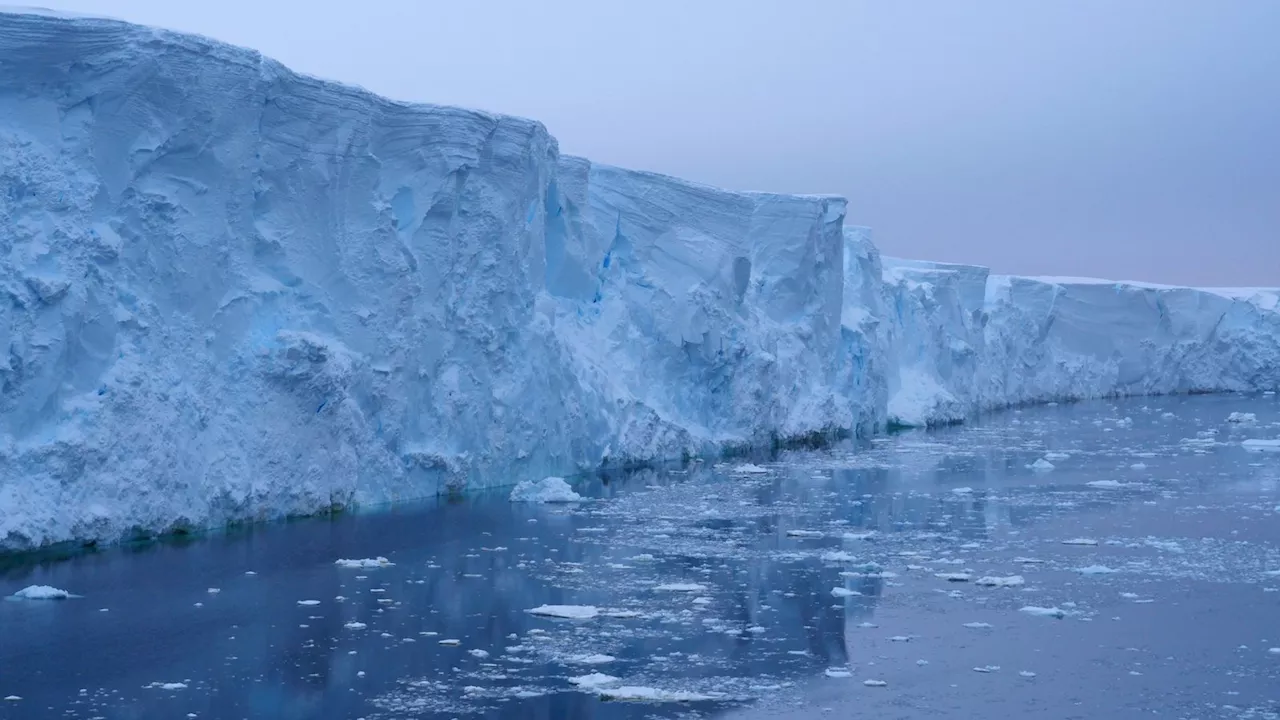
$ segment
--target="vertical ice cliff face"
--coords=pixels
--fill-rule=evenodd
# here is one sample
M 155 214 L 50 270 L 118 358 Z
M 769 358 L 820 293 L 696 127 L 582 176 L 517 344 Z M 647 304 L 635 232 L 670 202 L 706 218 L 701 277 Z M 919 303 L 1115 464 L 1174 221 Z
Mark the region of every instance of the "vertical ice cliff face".
M 596 459 L 573 439 L 591 436 L 600 411 L 580 406 L 544 300 L 545 200 L 555 171 L 556 143 L 538 123 L 457 109 L 392 103 L 358 90 L 302 77 L 253 53 L 196 38 L 106 21 L 2 13 L 0 24 L 0 277 L 0 337 L 5 355 L 0 365 L 0 544 L 12 547 L 65 539 L 318 510 L 333 504 L 423 496 L 472 482 L 504 482 L 515 473 L 573 469 Z
M 0 12 L 0 551 L 317 511 L 337 505 L 401 500 L 635 461 L 660 460 L 842 429 L 859 432 L 951 421 L 1014 403 L 1123 394 L 1280 388 L 1280 293 L 1268 290 L 1200 290 L 1081 280 L 989 277 L 986 268 L 881 258 L 866 228 L 845 225 L 842 198 L 731 192 L 559 155 L 556 143 L 537 122 L 449 108 L 398 103 L 294 73 L 254 53 L 198 38 L 107 21 Z
M 561 158 L 555 192 L 559 203 L 547 209 L 553 229 L 548 231 L 548 290 L 561 300 L 557 331 L 569 346 L 587 386 L 601 386 L 612 407 L 627 408 L 627 431 L 616 432 L 618 457 L 670 456 L 672 448 L 660 435 L 698 452 L 716 445 L 754 442 L 849 425 L 848 402 L 832 390 L 837 370 L 842 295 L 844 203 L 843 199 L 729 192 L 659 175 L 594 164 L 578 158 Z M 678 436 L 660 427 L 681 428 Z
M 1270 303 L 1275 293 L 1243 293 L 1081 279 L 1028 278 L 993 276 L 988 289 L 987 357 L 982 364 L 985 380 L 976 404 L 986 407 L 1069 398 L 1127 395 L 1274 389 L 1280 382 L 1280 315 Z
M 890 298 L 889 318 L 890 324 L 887 416 L 891 425 L 913 426 L 959 421 L 972 412 L 980 366 L 984 359 L 986 317 L 984 307 L 988 270 L 982 267 L 893 259 L 885 259 L 884 282 Z
M 881 255 L 871 239 L 871 229 L 864 227 L 846 225 L 844 229 L 844 264 L 840 370 L 836 388 L 850 400 L 852 415 L 849 427 L 862 435 L 885 427 L 890 373 L 897 370 L 890 362 L 889 352 L 894 343 L 895 331 L 889 312 L 893 299 L 885 285 Z

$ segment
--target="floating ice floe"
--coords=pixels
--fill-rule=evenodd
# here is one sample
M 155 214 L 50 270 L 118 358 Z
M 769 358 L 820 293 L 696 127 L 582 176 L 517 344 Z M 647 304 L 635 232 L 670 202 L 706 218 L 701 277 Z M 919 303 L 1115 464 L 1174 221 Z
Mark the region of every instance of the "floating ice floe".
M 359 569 L 373 569 L 386 567 L 395 565 L 385 557 L 379 556 L 375 558 L 355 559 L 340 559 L 335 561 L 335 565 L 342 568 Z
M 994 587 L 1000 587 L 1004 588 L 1021 586 L 1025 585 L 1025 579 L 1018 575 L 1004 577 L 990 576 L 982 577 L 974 581 L 976 585 Z
M 169 691 L 175 691 L 187 689 L 188 685 L 182 682 L 172 682 L 166 683 L 154 682 L 144 687 L 144 689 L 157 689 Z
M 1099 480 L 1086 483 L 1089 487 L 1103 489 L 1117 489 L 1127 487 L 1128 483 L 1124 483 L 1114 480 Z
M 572 605 L 544 605 L 537 607 L 524 611 L 537 616 L 579 620 L 592 619 L 599 615 L 599 609 L 594 606 Z
M 300 606 L 315 606 L 320 604 L 320 600 L 309 599 L 305 600 L 300 600 L 296 603 Z
M 701 584 L 693 583 L 669 583 L 655 586 L 652 590 L 663 592 L 700 592 L 706 590 L 706 586 Z
M 1242 446 L 1246 451 L 1253 452 L 1276 452 L 1280 453 L 1280 439 L 1250 439 L 1242 442 Z
M 871 687 L 887 687 L 888 683 L 882 680 L 869 679 L 863 681 L 864 686 Z
M 352 621 L 344 624 L 345 629 L 356 630 L 365 629 L 367 626 L 364 622 Z
M 1019 611 L 1032 616 L 1041 617 L 1051 617 L 1059 619 L 1065 618 L 1067 612 L 1057 607 L 1024 606 Z
M 1053 471 L 1056 467 L 1046 459 L 1042 458 L 1027 466 L 1027 467 L 1037 472 L 1046 472 Z
M 804 530 L 789 530 L 785 532 L 788 537 L 807 538 L 820 538 L 826 534 L 820 531 Z
M 32 585 L 18 591 L 11 596 L 11 599 L 24 600 L 61 600 L 76 597 L 67 591 L 47 585 Z
M 823 672 L 825 676 L 831 678 L 848 678 L 852 676 L 852 674 L 850 670 L 843 668 L 829 668 Z
M 562 478 L 554 476 L 550 476 L 537 481 L 531 480 L 524 480 L 517 484 L 510 494 L 510 502 L 547 503 L 569 503 L 582 501 L 583 497 L 572 490 L 571 486 Z
M 984 622 L 971 622 L 967 623 L 963 623 L 963 627 L 971 629 L 988 629 L 993 628 L 991 624 Z
M 746 463 L 734 467 L 731 471 L 734 474 L 744 475 L 757 474 L 766 474 L 770 472 L 768 469 L 751 463 Z
M 973 577 L 967 573 L 935 573 L 935 577 L 950 582 L 969 582 Z
M 1077 567 L 1076 572 L 1085 575 L 1113 574 L 1119 571 L 1103 565 L 1093 565 L 1084 567 L 1078 568 Z
M 1255 423 L 1257 420 L 1256 414 L 1252 413 L 1238 412 L 1233 412 L 1227 417 L 1227 422 L 1232 423 L 1244 424 L 1247 423 Z
M 863 595 L 860 592 L 842 587 L 837 587 L 832 589 L 831 593 L 835 598 L 844 598 Z
M 1058 462 L 1067 460 L 1071 457 L 1069 454 L 1060 452 L 1049 452 L 1044 455 L 1044 459 L 1048 461 Z
M 1061 541 L 1061 544 L 1077 546 L 1094 546 L 1098 545 L 1098 541 L 1094 539 L 1081 537 L 1079 538 L 1074 538 Z
M 569 664 L 586 665 L 600 665 L 614 662 L 616 658 L 610 655 L 596 653 L 594 654 L 585 654 L 572 656 L 565 659 L 565 662 Z

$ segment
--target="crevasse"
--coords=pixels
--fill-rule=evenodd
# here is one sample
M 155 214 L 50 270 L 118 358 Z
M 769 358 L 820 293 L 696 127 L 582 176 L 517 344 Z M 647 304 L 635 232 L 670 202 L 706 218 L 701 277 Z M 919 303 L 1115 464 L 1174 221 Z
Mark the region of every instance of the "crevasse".
M 880 258 L 867 229 L 846 225 L 841 198 L 731 192 L 560 155 L 555 140 L 537 122 L 458 109 L 388 101 L 361 90 L 299 75 L 258 54 L 201 38 L 105 20 L 0 11 L 0 290 L 0 534 L 0 551 L 316 512 L 338 505 L 388 502 L 819 433 L 958 421 L 980 410 L 1020 403 L 1123 394 L 1274 389 L 1280 386 L 1280 294 L 1272 290 L 1208 290 L 1086 280 L 990 276 L 984 268 Z

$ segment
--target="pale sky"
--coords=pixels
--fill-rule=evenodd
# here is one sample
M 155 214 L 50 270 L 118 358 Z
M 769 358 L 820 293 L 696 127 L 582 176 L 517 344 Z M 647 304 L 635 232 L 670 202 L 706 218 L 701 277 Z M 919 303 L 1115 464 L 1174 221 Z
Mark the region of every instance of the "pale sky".
M 351 83 L 397 99 L 461 105 L 537 118 L 559 139 L 563 152 L 736 189 L 840 194 L 849 198 L 849 222 L 870 225 L 885 254 L 988 265 L 998 272 L 1090 276 L 1200 285 L 1280 285 L 1280 0 L 503 0 L 218 0 L 46 0 L 46 6 L 191 31 L 259 50 L 299 71 Z

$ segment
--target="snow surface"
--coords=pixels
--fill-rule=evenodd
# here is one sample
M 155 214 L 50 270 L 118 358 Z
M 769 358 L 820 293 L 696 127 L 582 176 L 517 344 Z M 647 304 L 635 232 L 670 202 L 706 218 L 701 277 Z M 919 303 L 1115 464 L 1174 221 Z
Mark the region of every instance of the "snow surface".
M 881 258 L 867 229 L 846 223 L 843 198 L 733 192 L 560 155 L 557 143 L 538 122 L 455 108 L 403 103 L 295 73 L 257 53 L 207 39 L 101 19 L 0 10 L 0 226 L 7 251 L 0 260 L 0 332 L 9 350 L 0 378 L 0 551 L 318 512 L 349 505 L 393 502 L 794 438 L 961 421 L 978 412 L 1022 403 L 1117 395 L 1280 389 L 1280 292 L 1269 289 L 1196 289 L 1084 279 L 993 276 L 983 267 Z

